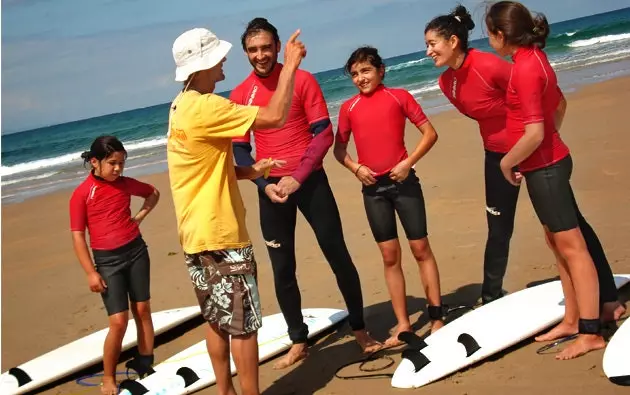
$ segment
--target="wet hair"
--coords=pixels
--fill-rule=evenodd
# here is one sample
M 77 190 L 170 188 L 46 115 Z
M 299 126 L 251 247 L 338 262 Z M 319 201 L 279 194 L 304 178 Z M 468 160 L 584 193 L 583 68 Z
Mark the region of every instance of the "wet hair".
M 94 158 L 101 161 L 110 157 L 114 152 L 123 152 L 126 159 L 127 153 L 122 143 L 114 136 L 98 136 L 93 142 L 89 151 L 82 152 L 81 157 L 84 161 L 84 165 L 90 162 L 91 159 Z
M 250 35 L 254 35 L 261 32 L 267 32 L 271 34 L 275 42 L 278 43 L 280 40 L 276 27 L 269 22 L 266 18 L 256 17 L 249 22 L 244 32 L 241 37 L 241 43 L 244 50 L 246 50 L 246 40 Z
M 440 36 L 447 39 L 455 35 L 459 40 L 459 46 L 461 50 L 465 52 L 468 50 L 469 42 L 469 31 L 474 29 L 475 25 L 469 12 L 463 5 L 459 4 L 448 14 L 437 16 L 426 25 L 424 32 L 425 34 L 430 31 L 434 31 Z
M 541 13 L 531 13 L 522 3 L 511 1 L 500 1 L 489 6 L 486 11 L 485 20 L 487 29 L 490 33 L 495 34 L 500 31 L 503 33 L 507 44 L 523 47 L 535 46 L 541 49 L 545 47 L 547 38 L 550 32 L 550 28 L 546 17 Z
M 352 52 L 346 63 L 344 67 L 346 74 L 350 75 L 352 66 L 356 63 L 368 62 L 377 69 L 385 66 L 382 58 L 379 54 L 377 49 L 373 47 L 369 46 L 365 46 L 359 48 Z

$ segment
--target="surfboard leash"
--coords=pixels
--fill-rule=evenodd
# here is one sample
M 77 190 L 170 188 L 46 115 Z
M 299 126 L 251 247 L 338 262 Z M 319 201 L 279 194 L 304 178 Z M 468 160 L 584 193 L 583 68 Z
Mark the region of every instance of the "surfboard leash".
M 335 377 L 346 380 L 353 379 L 376 378 L 392 378 L 394 373 L 376 373 L 361 375 L 356 375 L 344 376 L 338 375 L 340 371 L 349 366 L 359 364 L 359 370 L 363 372 L 374 372 L 384 370 L 395 364 L 394 359 L 386 355 L 376 356 L 380 353 L 393 348 L 399 347 L 402 345 L 396 345 L 394 346 L 385 347 L 371 353 L 366 357 L 359 360 L 344 364 L 335 371 Z M 384 366 L 376 368 L 364 368 L 365 364 L 375 361 L 381 359 L 383 359 L 389 362 Z

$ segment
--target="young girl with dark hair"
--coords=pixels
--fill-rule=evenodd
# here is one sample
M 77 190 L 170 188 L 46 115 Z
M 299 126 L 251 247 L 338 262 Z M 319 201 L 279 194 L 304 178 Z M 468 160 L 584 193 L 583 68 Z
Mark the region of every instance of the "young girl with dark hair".
M 83 153 L 82 157 L 92 168 L 86 180 L 76 188 L 70 200 L 70 220 L 74 251 L 87 276 L 90 291 L 100 293 L 109 317 L 109 331 L 105 340 L 103 356 L 104 372 L 100 390 L 104 395 L 118 394 L 115 376 L 115 370 L 121 350 L 122 341 L 128 325 L 128 299 L 131 299 L 131 310 L 136 323 L 139 355 L 127 363 L 127 367 L 135 370 L 141 377 L 152 372 L 154 335 L 150 306 L 150 263 L 148 251 L 139 229 L 140 224 L 159 201 L 159 192 L 153 186 L 122 175 L 127 154 L 121 142 L 114 136 L 101 136 L 94 141 L 89 151 Z M 135 216 L 131 215 L 130 204 L 131 196 L 139 196 L 145 199 L 143 206 Z M 90 256 L 85 234 L 86 227 L 89 233 L 93 260 Z
M 502 296 L 502 284 L 508 261 L 509 245 L 513 230 L 517 199 L 520 187 L 509 182 L 503 175 L 500 164 L 511 147 L 507 123 L 506 96 L 512 70 L 511 64 L 495 55 L 468 48 L 468 32 L 475 27 L 466 7 L 458 6 L 449 14 L 436 17 L 426 25 L 425 34 L 428 56 L 432 57 L 437 67 L 449 66 L 439 78 L 441 90 L 458 111 L 478 122 L 485 151 L 485 181 L 488 234 L 484 259 L 484 279 L 482 289 L 482 302 L 488 303 Z M 611 269 L 598 237 L 580 212 L 573 198 L 570 206 L 574 208 L 580 230 L 585 240 L 599 277 L 601 312 L 601 318 L 605 321 L 618 319 L 626 310 L 619 300 Z M 577 316 L 568 330 L 562 325 L 565 330 L 551 332 L 535 339 L 539 341 L 552 340 L 577 331 Z M 564 114 L 566 102 L 562 96 L 557 108 L 558 117 Z M 527 35 L 527 40 L 534 40 L 541 35 L 534 35 L 532 26 L 532 34 Z M 541 34 L 549 31 L 544 25 L 535 31 Z
M 398 324 L 395 332 L 386 342 L 387 347 L 399 344 L 398 334 L 411 330 L 406 303 L 405 281 L 402 269 L 400 245 L 397 234 L 396 213 L 400 220 L 420 270 L 420 274 L 428 302 L 428 311 L 431 322 L 431 333 L 444 325 L 444 314 L 442 309 L 438 268 L 428 240 L 425 206 L 421 185 L 413 167 L 434 145 L 438 137 L 435 130 L 412 95 L 405 90 L 386 87 L 382 82 L 385 75 L 385 67 L 377 49 L 369 47 L 362 47 L 353 52 L 344 67 L 360 93 L 346 102 L 340 107 L 338 130 L 334 150 L 335 158 L 354 174 L 362 184 L 363 201 L 371 230 L 382 254 L 387 285 Z M 404 144 L 405 123 L 408 118 L 422 134 L 422 138 L 412 153 L 408 154 Z M 354 137 L 358 156 L 357 162 L 346 151 L 351 133 Z
M 565 298 L 565 315 L 562 322 L 541 339 L 549 340 L 578 332 L 578 338 L 558 355 L 556 359 L 571 359 L 606 346 L 601 335 L 598 278 L 593 261 L 580 228 L 578 211 L 570 182 L 573 164 L 569 150 L 558 133 L 564 117 L 566 105 L 564 97 L 557 83 L 556 75 L 543 50 L 549 31 L 549 26 L 543 14 L 533 16 L 527 8 L 518 2 L 502 1 L 493 4 L 488 8 L 485 19 L 490 45 L 501 56 L 511 56 L 514 63 L 506 92 L 506 135 L 509 151 L 501 160 L 500 167 L 505 178 L 513 185 L 520 184 L 520 178 L 515 169 L 516 165 L 526 180 L 528 192 L 533 206 L 544 228 L 547 242 L 555 255 Z

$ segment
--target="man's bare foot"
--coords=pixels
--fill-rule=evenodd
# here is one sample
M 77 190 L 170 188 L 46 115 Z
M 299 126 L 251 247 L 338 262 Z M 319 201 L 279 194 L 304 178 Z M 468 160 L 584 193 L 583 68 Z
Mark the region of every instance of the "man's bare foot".
M 538 342 L 554 341 L 568 336 L 576 334 L 578 332 L 578 328 L 577 324 L 570 324 L 563 321 L 562 322 L 543 335 L 535 337 L 535 341 Z
M 602 306 L 600 318 L 602 322 L 610 322 L 619 320 L 626 311 L 625 305 L 618 301 L 605 303 Z
M 102 395 L 116 395 L 118 394 L 118 390 L 116 382 L 114 377 L 110 376 L 103 376 L 100 388 L 101 392 Z
M 354 335 L 357 342 L 360 346 L 364 354 L 369 354 L 375 352 L 383 348 L 383 344 L 372 338 L 364 328 L 363 330 L 353 331 Z
M 584 334 L 580 334 L 574 342 L 567 347 L 555 357 L 558 360 L 566 360 L 576 358 L 589 352 L 590 351 L 601 349 L 607 345 L 601 335 Z
M 385 346 L 388 347 L 395 347 L 403 344 L 405 343 L 398 339 L 399 334 L 403 332 L 412 332 L 412 330 L 410 324 L 401 325 L 399 324 L 394 332 L 385 342 Z
M 435 320 L 431 322 L 431 327 L 430 332 L 431 334 L 435 332 L 441 328 L 445 325 L 444 321 L 440 320 Z
M 278 361 L 274 364 L 273 368 L 277 370 L 280 369 L 284 369 L 304 359 L 308 356 L 308 345 L 305 343 L 297 343 L 292 345 L 292 346 L 286 355 L 285 355 Z

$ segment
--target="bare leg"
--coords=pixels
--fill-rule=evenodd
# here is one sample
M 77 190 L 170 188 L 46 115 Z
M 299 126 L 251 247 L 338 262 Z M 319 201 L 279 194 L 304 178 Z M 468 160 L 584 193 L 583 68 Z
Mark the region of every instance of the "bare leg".
M 578 325 L 579 313 L 576 295 L 569 272 L 567 263 L 558 250 L 552 235 L 545 226 L 545 238 L 548 245 L 556 257 L 557 265 L 562 286 L 565 306 L 565 314 L 562 321 L 556 326 L 546 333 L 535 338 L 535 341 L 542 342 L 552 341 L 578 333 Z
M 237 369 L 243 395 L 259 395 L 259 389 L 258 374 L 259 366 L 257 332 L 242 336 L 233 336 L 231 342 L 233 358 Z
M 378 243 L 382 255 L 384 266 L 384 274 L 397 323 L 396 329 L 390 338 L 385 341 L 385 346 L 395 346 L 403 343 L 397 339 L 400 332 L 412 331 L 407 310 L 406 297 L 406 286 L 401 261 L 401 247 L 398 239 L 394 239 Z
M 104 369 L 101 387 L 101 393 L 105 395 L 114 395 L 118 393 L 115 375 L 116 367 L 121 352 L 122 340 L 126 332 L 128 321 L 128 310 L 109 316 L 109 330 L 104 343 L 103 362 Z
M 418 265 L 421 279 L 429 306 L 441 306 L 441 292 L 440 287 L 439 272 L 435 257 L 432 251 L 427 237 L 419 240 L 409 240 L 411 250 Z M 444 326 L 444 320 L 431 320 L 431 333 L 432 333 Z
M 596 270 L 579 228 L 571 230 L 555 233 L 553 239 L 561 255 L 565 258 L 576 295 L 580 319 L 599 320 L 599 286 Z M 605 342 L 600 334 L 588 334 L 580 333 L 577 339 L 556 356 L 556 359 L 566 360 L 575 358 L 594 350 L 605 348 Z
M 131 311 L 135 321 L 137 329 L 138 349 L 140 355 L 152 355 L 154 347 L 154 329 L 151 314 L 150 301 L 144 302 L 131 302 Z
M 236 395 L 232 380 L 232 375 L 230 369 L 230 352 L 229 335 L 225 332 L 221 331 L 216 325 L 210 324 L 207 329 L 206 340 L 206 344 L 216 379 L 218 395 Z

